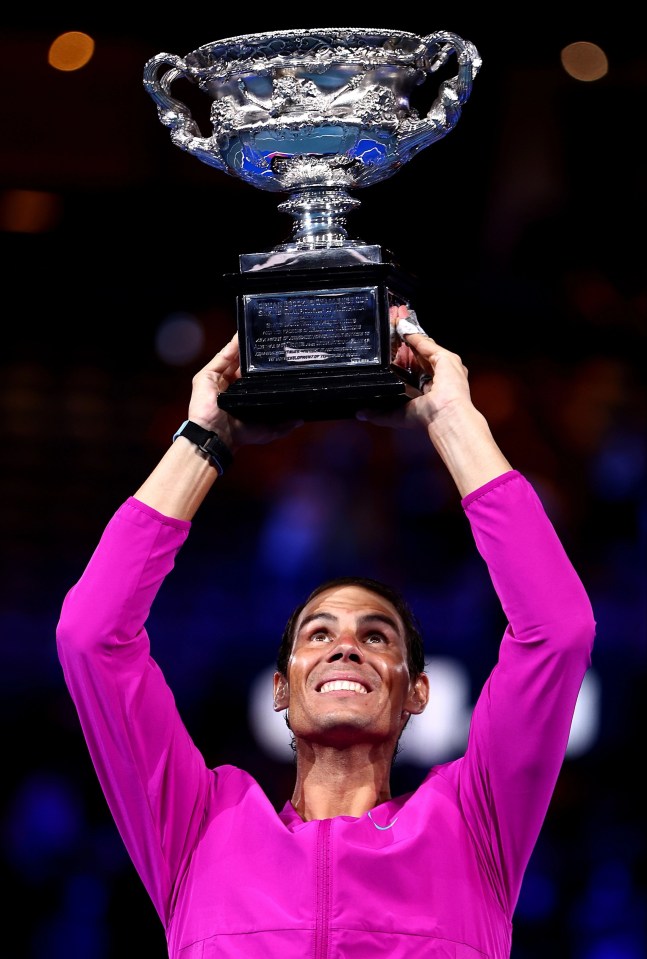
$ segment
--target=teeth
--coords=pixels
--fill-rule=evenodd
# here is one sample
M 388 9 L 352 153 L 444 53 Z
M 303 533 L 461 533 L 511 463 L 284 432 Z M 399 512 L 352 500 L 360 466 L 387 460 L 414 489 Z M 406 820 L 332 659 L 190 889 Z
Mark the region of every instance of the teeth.
M 337 680 L 324 683 L 320 690 L 321 693 L 344 690 L 345 691 L 351 691 L 359 693 L 366 694 L 367 691 L 364 686 L 358 683 L 345 680 Z

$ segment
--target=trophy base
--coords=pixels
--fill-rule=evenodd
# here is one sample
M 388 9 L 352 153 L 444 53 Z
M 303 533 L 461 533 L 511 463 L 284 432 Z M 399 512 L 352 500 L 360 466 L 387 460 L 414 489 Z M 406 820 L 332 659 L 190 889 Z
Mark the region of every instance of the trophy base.
M 396 343 L 389 316 L 392 306 L 409 302 L 415 283 L 390 260 L 383 262 L 380 247 L 363 245 L 310 251 L 276 250 L 262 255 L 241 255 L 241 272 L 223 277 L 236 294 L 241 376 L 219 395 L 218 405 L 242 421 L 321 420 L 351 418 L 361 409 L 392 410 L 420 393 L 408 372 L 392 364 Z
M 395 409 L 421 393 L 413 383 L 408 380 L 406 371 L 393 367 L 387 371 L 347 372 L 330 372 L 303 374 L 268 374 L 235 381 L 218 399 L 219 406 L 242 421 L 274 423 L 295 420 L 317 421 L 353 418 L 358 411 L 365 409 L 388 411 Z

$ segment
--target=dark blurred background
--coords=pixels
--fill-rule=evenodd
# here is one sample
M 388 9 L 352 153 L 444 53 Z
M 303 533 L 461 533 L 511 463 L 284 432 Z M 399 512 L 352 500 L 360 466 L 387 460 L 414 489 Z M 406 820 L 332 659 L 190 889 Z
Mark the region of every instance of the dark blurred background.
M 425 329 L 468 364 L 474 396 L 511 461 L 533 481 L 587 587 L 598 622 L 597 646 L 575 737 L 525 881 L 515 920 L 513 959 L 641 959 L 645 954 L 645 824 L 641 764 L 646 665 L 645 278 L 646 169 L 643 136 L 647 66 L 638 18 L 617 4 L 594 15 L 543 6 L 500 16 L 482 8 L 306 16 L 303 7 L 215 11 L 35 15 L 31 9 L 2 14 L 0 200 L 3 323 L 0 357 L 2 569 L 0 578 L 1 698 L 4 743 L 1 830 L 5 917 L 1 959 L 153 959 L 166 955 L 162 928 L 127 858 L 94 776 L 55 653 L 54 634 L 63 595 L 81 573 L 111 512 L 143 481 L 185 416 L 192 376 L 235 331 L 234 307 L 222 275 L 237 268 L 237 254 L 270 248 L 287 237 L 291 223 L 276 207 L 281 200 L 209 167 L 174 146 L 142 84 L 143 66 L 157 52 L 183 55 L 220 37 L 297 27 L 367 25 L 418 33 L 449 30 L 476 44 L 484 63 L 456 128 L 384 182 L 358 194 L 363 204 L 348 220 L 350 234 L 388 247 L 421 282 L 415 307 Z M 441 734 L 405 747 L 393 775 L 398 792 L 418 784 L 428 764 L 461 750 L 465 714 L 493 664 L 504 623 L 485 570 L 473 547 L 455 491 L 425 438 L 350 421 L 312 423 L 270 446 L 245 449 L 204 507 L 149 620 L 155 656 L 165 670 L 189 729 L 210 763 L 234 762 L 254 773 L 278 807 L 291 795 L 291 758 L 268 744 L 268 727 L 254 725 L 282 628 L 293 606 L 324 577 L 348 573 L 372 575 L 404 588 L 424 627 Z M 80 70 L 55 70 L 47 61 L 52 41 L 68 30 L 84 31 L 94 39 L 94 54 Z M 577 79 L 563 67 L 562 50 L 576 41 L 598 46 L 605 66 L 598 79 Z

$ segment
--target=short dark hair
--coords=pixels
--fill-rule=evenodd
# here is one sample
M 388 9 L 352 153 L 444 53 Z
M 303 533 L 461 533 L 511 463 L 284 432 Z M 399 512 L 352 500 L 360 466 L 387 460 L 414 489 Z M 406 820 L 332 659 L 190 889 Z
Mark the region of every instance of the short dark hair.
M 354 586 L 368 590 L 389 601 L 397 611 L 404 625 L 407 651 L 407 663 L 410 675 L 414 678 L 425 671 L 425 662 L 424 645 L 420 626 L 408 603 L 399 591 L 379 581 L 370 578 L 346 576 L 328 580 L 316 587 L 293 611 L 286 624 L 278 651 L 276 667 L 281 674 L 287 677 L 288 665 L 294 642 L 297 621 L 304 608 L 315 598 L 326 590 Z

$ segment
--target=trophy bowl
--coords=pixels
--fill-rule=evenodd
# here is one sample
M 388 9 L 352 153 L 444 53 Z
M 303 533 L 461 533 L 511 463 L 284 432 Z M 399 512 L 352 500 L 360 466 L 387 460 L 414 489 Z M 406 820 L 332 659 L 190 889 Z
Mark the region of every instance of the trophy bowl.
M 482 62 L 474 45 L 452 33 L 441 31 L 422 37 L 404 31 L 360 28 L 326 28 L 243 35 L 204 44 L 184 57 L 162 52 L 150 59 L 144 69 L 144 87 L 157 104 L 159 120 L 170 129 L 173 143 L 207 164 L 263 190 L 290 194 L 290 199 L 278 207 L 297 218 L 293 241 L 297 248 L 329 247 L 349 243 L 344 215 L 359 204 L 347 191 L 369 186 L 391 176 L 421 150 L 447 134 L 456 124 Z M 181 77 L 196 85 L 210 100 L 211 136 L 203 136 L 188 106 L 172 94 L 171 86 Z M 455 54 L 456 74 L 442 83 L 428 112 L 422 117 L 410 104 L 412 91 L 437 71 Z M 318 230 L 312 221 L 314 212 L 323 212 L 332 229 Z
M 388 29 L 350 27 L 288 30 L 236 36 L 205 44 L 185 56 L 160 52 L 144 65 L 144 87 L 156 104 L 160 121 L 170 130 L 172 143 L 201 161 L 256 188 L 286 195 L 277 208 L 293 217 L 292 236 L 269 250 L 239 254 L 240 273 L 227 276 L 235 289 L 242 377 L 220 396 L 219 403 L 243 419 L 348 417 L 362 406 L 392 407 L 416 395 L 404 373 L 391 365 L 395 336 L 388 318 L 393 305 L 408 304 L 413 288 L 410 278 L 383 254 L 382 247 L 348 236 L 346 215 L 361 204 L 353 192 L 387 179 L 424 148 L 445 136 L 456 125 L 482 62 L 474 44 L 444 30 L 424 36 Z M 208 101 L 211 132 L 205 136 L 190 109 L 173 88 L 180 79 L 195 85 Z M 410 104 L 413 92 L 435 74 L 438 80 L 423 116 Z

